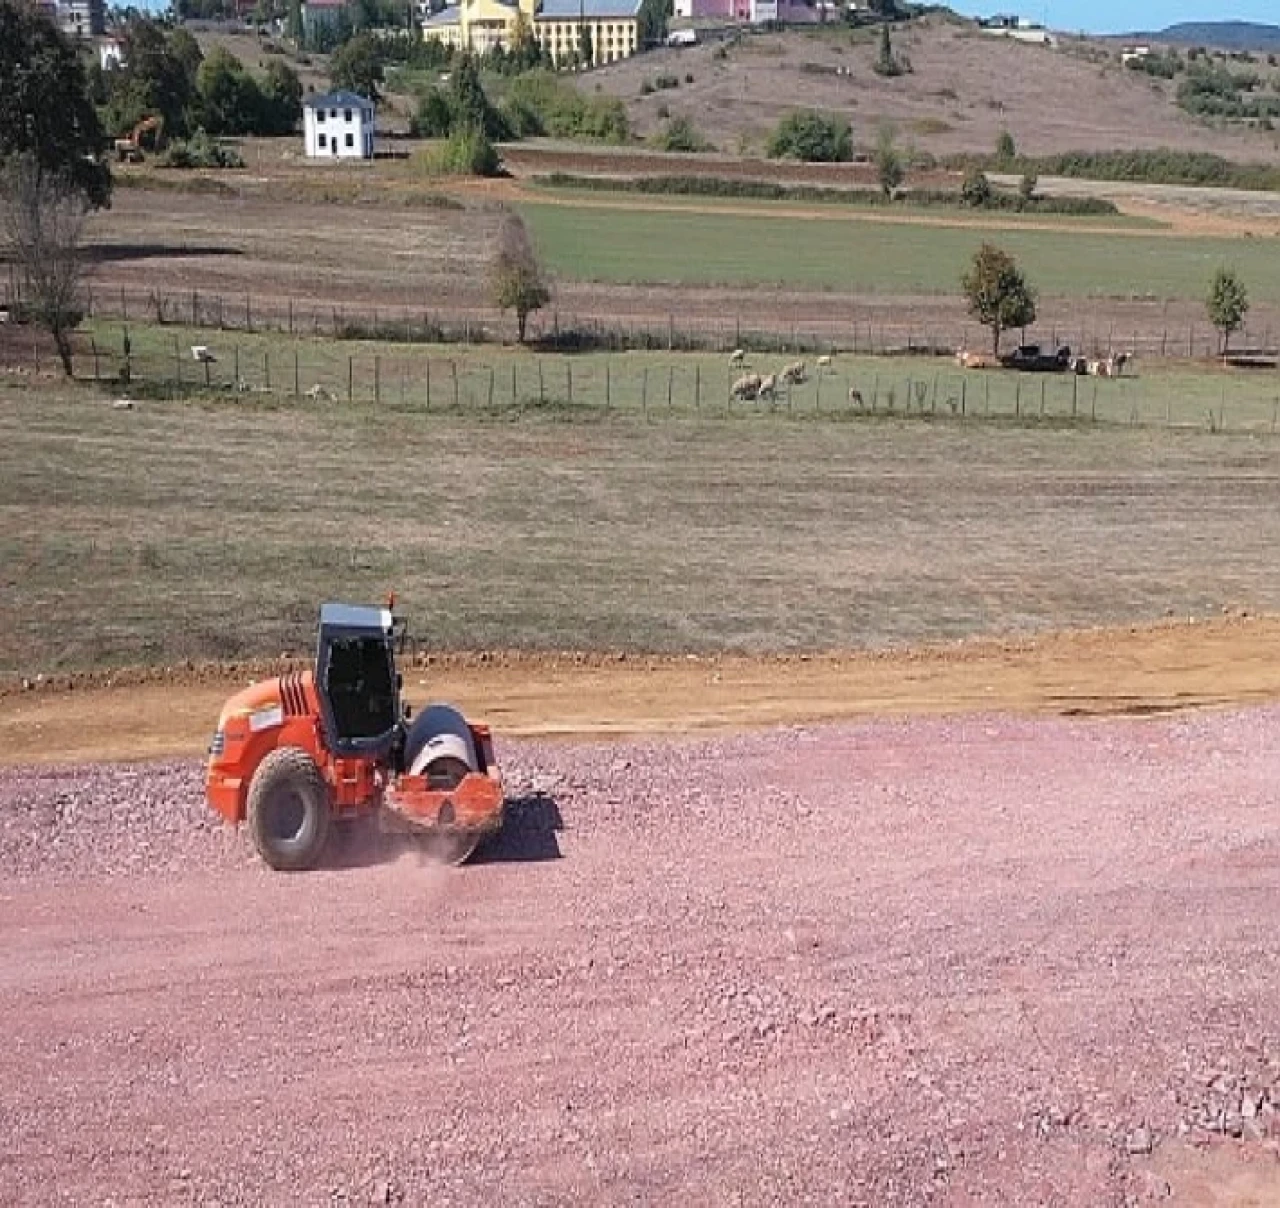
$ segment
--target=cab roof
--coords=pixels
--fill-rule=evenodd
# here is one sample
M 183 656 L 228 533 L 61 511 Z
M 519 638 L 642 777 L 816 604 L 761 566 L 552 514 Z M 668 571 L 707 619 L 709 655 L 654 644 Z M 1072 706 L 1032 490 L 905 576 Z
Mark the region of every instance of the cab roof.
M 389 635 L 392 629 L 392 616 L 388 609 L 331 602 L 322 605 L 320 615 L 320 626 L 322 630 L 363 631 Z

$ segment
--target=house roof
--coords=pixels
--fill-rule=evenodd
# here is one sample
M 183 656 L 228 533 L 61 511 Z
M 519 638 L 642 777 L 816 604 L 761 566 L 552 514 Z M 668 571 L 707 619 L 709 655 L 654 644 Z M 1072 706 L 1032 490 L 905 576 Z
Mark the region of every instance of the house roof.
M 577 19 L 581 14 L 589 19 L 615 19 L 635 17 L 641 5 L 641 0 L 544 0 L 537 16 L 542 19 Z
M 359 108 L 365 110 L 372 111 L 375 107 L 371 101 L 349 91 L 341 90 L 326 94 L 309 96 L 304 102 L 304 107 L 316 109 L 331 108 Z
M 460 20 L 459 10 L 457 6 L 450 6 L 424 19 L 421 23 L 425 28 L 450 26 L 459 24 Z

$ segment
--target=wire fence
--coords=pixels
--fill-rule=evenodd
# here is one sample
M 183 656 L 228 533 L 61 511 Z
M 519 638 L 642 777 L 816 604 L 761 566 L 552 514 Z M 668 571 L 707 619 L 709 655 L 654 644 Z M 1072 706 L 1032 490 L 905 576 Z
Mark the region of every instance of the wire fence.
M 426 413 L 447 411 L 478 414 L 542 408 L 578 412 L 708 416 L 765 412 L 814 417 L 901 416 L 1194 429 L 1275 434 L 1280 413 L 1280 373 L 1253 374 L 1213 370 L 1101 378 L 1069 374 L 960 369 L 953 361 L 851 357 L 838 353 L 825 365 L 809 358 L 800 381 L 782 381 L 783 357 L 751 354 L 739 365 L 720 355 L 675 352 L 544 354 L 507 348 L 360 344 L 182 328 L 98 329 L 75 338 L 75 376 L 96 382 L 123 398 L 160 398 L 214 392 L 245 401 L 289 401 L 292 405 L 389 407 Z M 13 372 L 59 373 L 51 345 L 31 331 L 31 342 L 0 340 L 0 363 Z M 772 395 L 750 399 L 733 389 L 740 378 L 752 372 L 779 377 Z
M 874 355 L 950 354 L 960 347 L 986 349 L 990 334 L 974 323 L 913 317 L 908 308 L 867 307 L 862 315 L 835 303 L 828 314 L 792 319 L 689 310 L 606 319 L 555 308 L 533 313 L 529 323 L 530 342 L 549 351 L 728 351 L 736 348 L 815 355 L 834 352 Z M 224 332 L 420 344 L 502 344 L 511 339 L 514 323 L 485 308 L 450 307 L 448 314 L 411 306 L 366 307 L 245 294 L 232 295 L 195 289 L 179 291 L 93 284 L 85 291 L 86 318 L 102 322 L 200 328 Z M 1100 359 L 1121 351 L 1140 358 L 1212 358 L 1219 350 L 1219 333 L 1207 324 L 1172 325 L 1167 318 L 1124 326 L 1108 320 L 1090 321 L 1085 310 L 1077 321 L 1046 316 L 1029 336 L 1050 348 L 1068 345 L 1076 355 Z M 1280 333 L 1264 323 L 1237 333 L 1232 342 L 1243 358 L 1274 365 Z M 4 286 L 0 309 L 17 312 L 23 304 L 18 280 L 11 274 Z

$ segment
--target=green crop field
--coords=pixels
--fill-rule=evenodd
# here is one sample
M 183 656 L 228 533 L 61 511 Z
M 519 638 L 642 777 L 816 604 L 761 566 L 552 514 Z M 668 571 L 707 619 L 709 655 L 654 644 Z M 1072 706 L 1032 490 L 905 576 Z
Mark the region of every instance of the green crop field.
M 824 214 L 803 221 L 733 213 L 689 213 L 687 207 L 656 211 L 604 206 L 527 203 L 520 207 L 552 272 L 566 278 L 607 282 L 801 286 L 883 294 L 954 293 L 969 257 L 985 238 L 1013 253 L 1041 293 L 1063 296 L 1201 298 L 1216 266 L 1234 264 L 1244 275 L 1252 296 L 1259 301 L 1280 301 L 1280 239 L 1174 238 L 1155 232 L 1108 234 L 1082 229 L 1031 230 L 996 224 L 988 228 L 876 221 L 862 216 Z
M 0 379 L 0 675 L 190 658 L 271 655 L 309 642 L 317 599 L 378 597 L 395 588 L 420 634 L 436 647 L 759 651 L 877 646 L 974 634 L 1214 612 L 1226 604 L 1280 608 L 1273 553 L 1280 544 L 1280 440 L 1269 435 L 1276 405 L 1255 398 L 1253 430 L 1223 434 L 1207 422 L 1165 430 L 1159 391 L 1211 407 L 1215 383 L 1173 376 L 1099 385 L 1101 398 L 1147 400 L 1149 426 L 1129 426 L 1122 403 L 1108 424 L 1063 420 L 1069 381 L 1022 378 L 1021 422 L 1012 422 L 1014 375 L 994 384 L 992 420 L 983 419 L 983 374 L 967 378 L 968 422 L 952 416 L 946 379 L 921 362 L 842 366 L 879 395 L 875 416 L 830 402 L 817 410 L 815 382 L 789 406 L 694 409 L 688 389 L 707 360 L 616 357 L 614 403 L 561 396 L 565 359 L 542 359 L 545 406 L 534 405 L 537 357 L 476 351 L 413 350 L 381 367 L 381 402 L 372 402 L 370 364 L 360 346 L 328 345 L 299 354 L 299 385 L 325 363 L 338 386 L 351 348 L 355 399 L 292 397 L 292 356 L 284 342 L 241 349 L 243 370 L 264 353 L 273 361 L 273 386 L 171 398 L 137 388 L 133 410 L 110 405 L 121 392 Z M 524 403 L 488 405 L 487 387 L 515 366 Z M 444 397 L 428 410 L 420 391 L 428 351 Z M 576 361 L 580 391 L 591 374 L 598 390 L 606 359 Z M 137 332 L 138 357 L 163 356 L 164 338 Z M 638 394 L 648 380 L 648 415 Z M 221 344 L 219 371 L 233 354 Z

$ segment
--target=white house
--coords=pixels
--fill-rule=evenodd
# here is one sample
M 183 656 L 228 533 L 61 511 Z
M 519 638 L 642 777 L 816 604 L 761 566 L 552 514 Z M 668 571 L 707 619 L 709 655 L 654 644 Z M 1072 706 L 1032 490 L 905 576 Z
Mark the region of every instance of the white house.
M 352 158 L 369 159 L 373 157 L 374 147 L 375 108 L 372 102 L 353 93 L 340 91 L 309 97 L 304 102 L 304 133 L 305 153 L 308 158 Z

